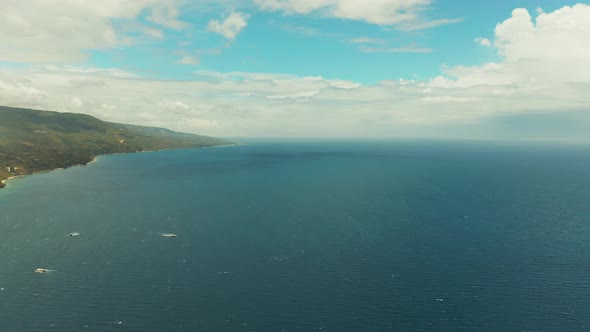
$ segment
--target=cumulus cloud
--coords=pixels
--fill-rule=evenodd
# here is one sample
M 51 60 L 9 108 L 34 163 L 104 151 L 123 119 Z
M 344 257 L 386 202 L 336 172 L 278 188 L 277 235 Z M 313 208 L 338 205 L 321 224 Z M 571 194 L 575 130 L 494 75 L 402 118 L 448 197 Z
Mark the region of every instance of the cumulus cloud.
M 474 39 L 474 42 L 482 46 L 488 47 L 492 46 L 492 42 L 489 39 L 485 38 L 479 37 Z
M 549 87 L 556 88 L 559 84 L 563 87 L 573 82 L 590 82 L 590 68 L 587 64 L 587 60 L 590 56 L 590 44 L 587 39 L 590 34 L 590 5 L 579 4 L 571 7 L 567 6 L 550 13 L 540 13 L 534 21 L 527 9 L 518 8 L 513 11 L 511 17 L 496 26 L 493 44 L 502 58 L 502 62 L 485 64 L 481 66 L 467 67 L 460 66 L 444 70 L 446 74 L 453 79 L 449 80 L 448 86 L 470 87 L 480 85 L 512 85 L 516 87 L 528 87 L 538 89 Z M 557 90 L 551 94 L 558 94 Z
M 383 25 L 395 25 L 404 30 L 416 30 L 430 28 L 441 25 L 455 23 L 463 19 L 448 19 L 428 20 L 424 18 L 422 14 L 432 2 L 432 0 L 373 0 L 369 1 L 347 0 L 255 0 L 255 2 L 262 10 L 283 12 L 287 14 L 316 14 L 327 17 L 364 21 L 372 24 Z
M 145 11 L 152 11 L 151 20 L 160 26 L 177 28 L 183 26 L 177 17 L 176 0 L 136 0 L 132 1 L 122 0 L 103 0 L 98 7 L 95 2 L 74 0 L 32 0 L 28 1 L 12 0 L 3 0 L 0 15 L 0 61 L 7 61 L 33 63 L 74 63 L 84 61 L 87 50 L 111 48 L 134 42 L 131 36 L 125 35 L 115 29 L 115 22 L 120 24 L 128 22 L 132 28 L 154 38 L 161 38 L 162 32 L 158 29 L 144 26 L 137 22 L 138 16 Z
M 539 14 L 534 22 L 527 10 L 522 8 L 513 10 L 511 18 L 498 25 L 495 30 L 495 45 L 506 59 L 511 62 L 522 60 L 558 61 L 563 65 L 568 60 L 577 64 L 586 59 L 590 50 L 590 43 L 587 42 L 590 35 L 590 5 L 578 4 L 572 7 L 567 6 L 553 12 Z M 589 66 L 579 66 L 587 68 Z
M 229 40 L 234 40 L 239 33 L 247 26 L 247 20 L 249 19 L 249 15 L 243 13 L 237 12 L 232 12 L 223 22 L 218 20 L 210 20 L 208 24 L 208 30 L 215 33 L 219 34 L 223 36 Z

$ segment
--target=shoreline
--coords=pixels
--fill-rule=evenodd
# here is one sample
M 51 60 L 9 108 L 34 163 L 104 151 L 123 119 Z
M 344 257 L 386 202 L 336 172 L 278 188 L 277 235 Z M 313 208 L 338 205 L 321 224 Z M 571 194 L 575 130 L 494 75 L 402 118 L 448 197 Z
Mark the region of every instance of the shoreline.
M 89 162 L 82 164 L 76 164 L 66 167 L 62 167 L 40 171 L 29 174 L 18 175 L 9 177 L 0 181 L 0 191 L 8 186 L 10 180 L 21 178 L 28 176 L 46 173 L 65 169 L 75 167 L 80 167 L 87 166 L 93 163 L 97 162 L 99 157 L 102 157 L 121 154 L 122 155 L 127 154 L 147 152 L 159 152 L 163 151 L 186 150 L 194 150 L 208 148 L 214 148 L 232 146 L 236 146 L 243 145 L 240 143 L 233 143 L 229 144 L 226 144 L 214 146 L 208 146 L 192 148 L 174 149 L 152 150 L 146 150 L 131 152 L 121 152 L 102 154 L 93 157 Z
M 2 180 L 0 182 L 2 182 L 2 184 L 6 185 L 8 182 L 9 181 L 13 179 L 19 178 L 27 176 L 28 175 L 18 175 L 16 176 L 12 176 Z

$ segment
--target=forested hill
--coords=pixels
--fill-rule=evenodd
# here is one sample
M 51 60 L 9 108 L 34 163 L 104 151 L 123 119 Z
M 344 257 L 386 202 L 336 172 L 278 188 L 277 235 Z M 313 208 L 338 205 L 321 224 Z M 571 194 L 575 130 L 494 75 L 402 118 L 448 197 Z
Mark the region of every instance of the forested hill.
M 65 168 L 75 165 L 85 165 L 95 157 L 104 154 L 171 149 L 206 147 L 232 144 L 231 141 L 211 137 L 175 132 L 167 129 L 106 122 L 88 115 L 34 110 L 0 106 L 0 187 L 3 187 L 3 180 L 13 176 L 22 175 L 59 168 Z

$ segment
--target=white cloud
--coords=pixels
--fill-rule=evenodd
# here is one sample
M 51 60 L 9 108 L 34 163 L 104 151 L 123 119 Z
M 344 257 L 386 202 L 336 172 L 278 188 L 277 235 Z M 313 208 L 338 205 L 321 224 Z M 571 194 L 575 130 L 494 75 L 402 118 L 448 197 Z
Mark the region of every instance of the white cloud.
M 402 46 L 391 46 L 389 43 L 382 39 L 365 37 L 358 38 L 350 39 L 348 41 L 353 44 L 359 44 L 358 50 L 364 53 L 430 53 L 435 51 L 431 48 L 417 46 L 413 44 Z
M 176 6 L 172 4 L 162 4 L 154 7 L 151 14 L 148 18 L 150 21 L 159 25 L 173 29 L 179 29 L 186 28 L 187 24 L 179 19 L 180 12 Z
M 281 29 L 285 31 L 293 33 L 297 33 L 309 36 L 317 36 L 321 35 L 321 32 L 317 29 L 307 27 L 303 26 L 293 25 L 284 23 L 277 26 Z
M 589 38 L 590 34 L 590 5 L 578 4 L 572 7 L 567 6 L 550 13 L 540 13 L 534 23 L 526 9 L 514 9 L 511 18 L 498 25 L 495 30 L 496 39 L 494 43 L 499 49 L 501 54 L 506 57 L 507 61 L 531 60 L 550 61 L 561 61 L 560 65 L 566 65 L 571 68 L 573 64 L 580 65 L 580 61 L 586 62 L 590 48 Z M 585 69 L 589 66 L 581 66 L 577 69 Z M 575 62 L 567 65 L 571 61 Z
M 218 20 L 210 20 L 208 24 L 208 30 L 215 33 L 219 34 L 223 36 L 229 40 L 234 40 L 239 33 L 247 26 L 247 20 L 249 19 L 249 15 L 243 13 L 237 12 L 233 12 L 222 22 Z
M 153 10 L 152 19 L 159 25 L 167 27 L 179 27 L 181 22 L 177 20 L 176 0 L 133 0 L 103 0 L 98 7 L 94 1 L 66 0 L 32 0 L 28 1 L 14 0 L 2 0 L 0 15 L 0 61 L 9 61 L 25 63 L 74 63 L 84 61 L 87 50 L 113 48 L 133 42 L 133 38 L 116 30 L 114 22 L 124 26 L 129 30 L 138 31 L 151 38 L 162 38 L 161 30 L 144 26 L 137 22 L 138 15 L 147 10 Z
M 474 42 L 482 46 L 488 47 L 492 46 L 492 42 L 489 39 L 481 37 L 479 37 L 474 39 Z
M 94 76 L 105 76 L 121 78 L 131 78 L 138 77 L 134 74 L 129 72 L 114 68 L 100 68 L 85 66 L 87 67 L 80 67 L 68 65 L 59 66 L 53 65 L 47 65 L 42 67 L 48 71 L 63 72 L 67 72 L 83 74 L 91 74 Z
M 384 44 L 384 40 L 377 38 L 364 37 L 360 37 L 358 38 L 354 38 L 350 40 L 351 43 L 356 44 Z
M 195 57 L 189 56 L 183 56 L 183 57 L 179 59 L 177 63 L 187 65 L 195 65 L 199 64 L 199 59 Z
M 439 26 L 453 24 L 462 22 L 465 20 L 462 18 L 458 18 L 454 19 L 441 19 L 421 21 L 411 21 L 404 23 L 399 26 L 399 29 L 406 31 L 412 31 L 428 29 L 433 28 Z
M 462 21 L 462 19 L 448 19 L 428 20 L 423 17 L 423 13 L 429 6 L 433 0 L 368 0 L 364 1 L 354 0 L 256 0 L 254 1 L 262 10 L 273 11 L 279 11 L 289 14 L 316 14 L 321 16 L 363 21 L 373 24 L 382 25 L 395 25 L 404 30 L 417 30 L 430 28 L 441 25 L 456 23 Z
M 137 21 L 127 21 L 119 25 L 117 33 L 121 38 L 121 43 L 132 43 L 136 44 L 142 42 L 147 42 L 155 40 L 162 40 L 165 36 L 163 29 L 154 27 L 148 26 Z M 130 38 L 129 35 L 135 35 L 134 38 Z
M 430 53 L 434 51 L 432 48 L 418 47 L 414 46 L 392 47 L 372 47 L 362 46 L 358 49 L 364 53 Z
M 456 79 L 450 81 L 450 85 L 465 87 L 481 85 L 512 85 L 522 87 L 526 86 L 538 89 L 557 86 L 574 82 L 590 82 L 590 68 L 587 64 L 590 57 L 590 44 L 587 39 L 590 34 L 590 5 L 579 4 L 572 7 L 566 6 L 553 12 L 539 14 L 534 22 L 527 9 L 514 9 L 511 17 L 496 26 L 493 44 L 503 58 L 502 62 L 485 64 L 481 66 L 467 67 L 459 66 L 445 70 L 447 75 Z

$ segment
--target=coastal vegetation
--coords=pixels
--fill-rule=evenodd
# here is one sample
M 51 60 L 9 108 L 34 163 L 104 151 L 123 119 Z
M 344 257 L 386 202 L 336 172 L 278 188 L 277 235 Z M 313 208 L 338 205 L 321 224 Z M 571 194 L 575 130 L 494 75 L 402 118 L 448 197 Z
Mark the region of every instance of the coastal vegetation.
M 179 133 L 163 128 L 148 127 L 107 122 L 88 115 L 35 110 L 0 106 L 0 188 L 4 187 L 5 180 L 11 177 L 30 174 L 53 169 L 87 164 L 97 156 L 105 154 L 188 148 L 197 148 L 233 144 L 228 140 L 185 133 Z

